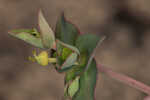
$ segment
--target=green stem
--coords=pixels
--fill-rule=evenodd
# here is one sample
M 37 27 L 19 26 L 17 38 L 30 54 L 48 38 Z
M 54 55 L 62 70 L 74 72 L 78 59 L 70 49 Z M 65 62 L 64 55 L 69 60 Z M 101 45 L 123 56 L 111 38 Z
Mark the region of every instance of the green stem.
M 48 58 L 49 62 L 52 63 L 56 63 L 57 59 L 55 58 Z

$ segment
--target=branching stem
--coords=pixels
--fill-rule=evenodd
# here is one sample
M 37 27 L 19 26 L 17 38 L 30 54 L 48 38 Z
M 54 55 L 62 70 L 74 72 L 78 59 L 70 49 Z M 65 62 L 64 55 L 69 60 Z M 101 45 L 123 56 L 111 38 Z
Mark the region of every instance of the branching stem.
M 104 73 L 110 77 L 123 83 L 128 85 L 141 91 L 147 94 L 148 95 L 150 95 L 150 86 L 146 85 L 143 83 L 129 77 L 125 75 L 115 72 L 108 68 L 100 64 L 97 64 L 98 69 L 99 71 Z

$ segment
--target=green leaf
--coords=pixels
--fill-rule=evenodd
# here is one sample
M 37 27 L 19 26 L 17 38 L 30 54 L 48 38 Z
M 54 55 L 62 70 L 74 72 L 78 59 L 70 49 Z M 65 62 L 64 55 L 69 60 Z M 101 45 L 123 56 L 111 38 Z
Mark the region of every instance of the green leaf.
M 70 64 L 70 61 L 75 54 L 75 56 L 79 55 L 79 50 L 74 46 L 66 44 L 58 40 L 57 40 L 56 44 L 57 42 L 56 46 L 57 48 L 56 53 L 57 51 L 57 65 L 59 66 L 56 66 L 57 71 L 59 72 L 63 72 L 73 67 L 74 66 L 64 67 L 63 66 L 66 66 L 66 63 L 68 64 L 68 59 Z M 76 57 L 72 60 L 77 59 Z M 72 53 L 76 53 L 74 54 L 72 56 Z M 65 62 L 66 60 L 67 62 Z M 64 62 L 64 65 L 63 64 Z
M 70 83 L 70 81 L 74 80 L 77 76 L 81 76 L 79 75 L 84 71 L 84 67 L 80 65 L 76 65 L 74 66 L 70 69 L 71 70 L 66 71 L 65 80 L 65 84 Z
M 39 17 L 38 22 L 41 33 L 42 39 L 43 44 L 45 48 L 52 48 L 55 43 L 55 39 L 54 34 L 52 30 L 49 26 L 43 15 L 41 11 L 39 13 Z
M 96 51 L 105 38 L 105 36 L 103 36 L 96 45 L 96 46 L 90 56 L 88 62 L 86 66 L 86 70 L 85 68 L 86 71 L 89 67 L 89 66 L 91 63 L 96 54 Z
M 32 29 L 20 29 L 12 30 L 11 33 L 13 33 L 17 34 L 23 32 L 24 32 L 28 33 L 37 38 L 40 38 L 40 33 L 34 28 Z
M 76 94 L 79 89 L 79 81 L 80 77 L 76 77 L 75 80 L 72 81 L 70 85 L 69 83 L 68 92 L 68 93 L 71 98 Z
M 73 65 L 74 65 L 77 59 L 77 54 L 75 53 L 74 53 L 70 54 L 70 55 L 66 60 L 61 67 L 61 69 L 65 69 L 72 66 Z
M 84 34 L 80 36 L 79 36 L 77 40 L 76 41 L 76 46 L 79 50 L 82 55 L 85 54 L 82 58 L 85 58 L 85 55 L 87 60 L 81 59 L 79 59 L 79 60 L 84 67 L 85 68 L 80 75 L 79 88 L 80 86 L 79 90 L 72 99 L 73 100 L 94 100 L 94 90 L 96 85 L 97 73 L 96 63 L 94 59 L 93 58 L 95 51 L 100 42 L 99 43 L 100 38 L 97 36 L 93 34 Z M 86 68 L 87 66 L 87 70 Z
M 77 28 L 72 24 L 65 19 L 64 14 L 62 14 L 56 25 L 56 30 L 55 28 L 56 34 L 56 38 L 60 40 L 65 43 L 72 45 L 76 44 L 75 43 L 75 41 L 79 33 Z
M 94 100 L 94 92 L 96 84 L 97 74 L 96 61 L 95 63 L 94 59 L 90 65 L 89 69 L 82 73 L 84 74 L 81 74 L 79 84 L 79 90 L 78 91 L 72 99 L 73 100 Z
M 65 60 L 72 52 L 73 51 L 68 48 L 63 48 L 62 53 L 62 60 Z
M 92 34 L 83 34 L 79 36 L 76 41 L 76 47 L 79 49 L 80 53 L 85 52 L 87 52 L 89 56 L 91 53 L 92 53 L 97 44 L 100 39 L 99 36 Z
M 75 72 L 76 74 L 77 70 L 74 70 L 79 66 L 75 66 L 75 67 L 67 71 L 65 75 L 65 85 L 71 81 L 75 79 L 76 75 Z
M 70 83 L 70 81 L 74 80 L 76 77 L 80 76 L 79 85 L 79 89 L 74 95 L 71 100 L 94 100 L 94 91 L 96 84 L 97 74 L 97 70 L 95 60 L 92 60 L 92 61 L 89 66 L 88 70 L 84 70 L 86 66 L 85 65 L 84 63 L 86 62 L 87 64 L 87 60 L 85 60 L 85 57 L 87 57 L 86 54 L 81 53 L 81 59 L 80 57 L 81 63 L 81 65 L 76 66 L 71 69 L 68 71 L 67 72 L 65 78 L 65 83 L 66 85 Z
M 79 55 L 80 55 L 80 53 L 78 49 L 74 46 L 64 43 L 59 40 L 57 40 L 57 43 L 63 46 L 64 47 L 68 48 L 75 52 Z
M 26 32 L 15 32 L 16 30 L 15 31 L 11 31 L 9 32 L 11 36 L 15 37 L 16 38 L 20 39 L 26 42 L 27 43 L 39 48 L 44 48 L 42 43 L 41 39 L 34 36 Z
M 66 72 L 65 79 L 65 84 L 66 84 L 71 81 L 75 79 L 75 77 L 80 76 L 84 70 L 87 62 L 87 54 L 82 53 L 78 58 L 78 63 L 80 64 L 73 66 L 75 67 L 73 67 L 68 71 Z

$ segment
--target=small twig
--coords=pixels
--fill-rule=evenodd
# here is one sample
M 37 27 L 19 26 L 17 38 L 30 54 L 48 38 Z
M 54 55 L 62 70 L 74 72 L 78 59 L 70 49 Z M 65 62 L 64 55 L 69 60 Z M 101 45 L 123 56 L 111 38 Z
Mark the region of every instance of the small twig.
M 146 96 L 145 98 L 144 96 L 144 100 L 150 100 L 150 96 Z
M 123 83 L 128 85 L 141 91 L 147 94 L 148 95 L 150 95 L 150 86 L 146 85 L 143 83 L 129 77 L 125 75 L 115 72 L 108 68 L 102 65 L 98 64 L 97 63 L 97 67 L 99 71 L 104 73 L 108 75 L 110 77 Z

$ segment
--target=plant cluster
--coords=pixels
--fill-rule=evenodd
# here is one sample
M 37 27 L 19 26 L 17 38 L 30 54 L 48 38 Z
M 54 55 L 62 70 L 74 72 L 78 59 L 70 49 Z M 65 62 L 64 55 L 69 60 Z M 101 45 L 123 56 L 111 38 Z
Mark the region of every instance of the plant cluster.
M 64 14 L 61 15 L 57 22 L 56 26 L 55 31 L 52 30 L 48 24 L 41 11 L 39 11 L 38 19 L 39 31 L 35 28 L 31 29 L 20 29 L 9 31 L 10 35 L 14 37 L 22 40 L 29 44 L 30 44 L 38 48 L 41 48 L 41 52 L 37 55 L 36 51 L 33 51 L 33 56 L 28 57 L 30 61 L 36 62 L 42 66 L 48 66 L 51 62 L 58 73 L 65 73 L 64 84 L 64 97 L 65 99 L 74 100 L 94 100 L 94 94 L 96 83 L 98 71 L 103 72 L 113 78 L 127 84 L 140 90 L 150 95 L 150 88 L 144 84 L 121 74 L 114 72 L 110 69 L 108 69 L 105 67 L 97 63 L 94 57 L 97 48 L 101 43 L 104 40 L 105 36 L 100 36 L 102 37 L 97 36 L 94 34 L 81 34 L 77 27 L 70 22 L 66 20 Z

